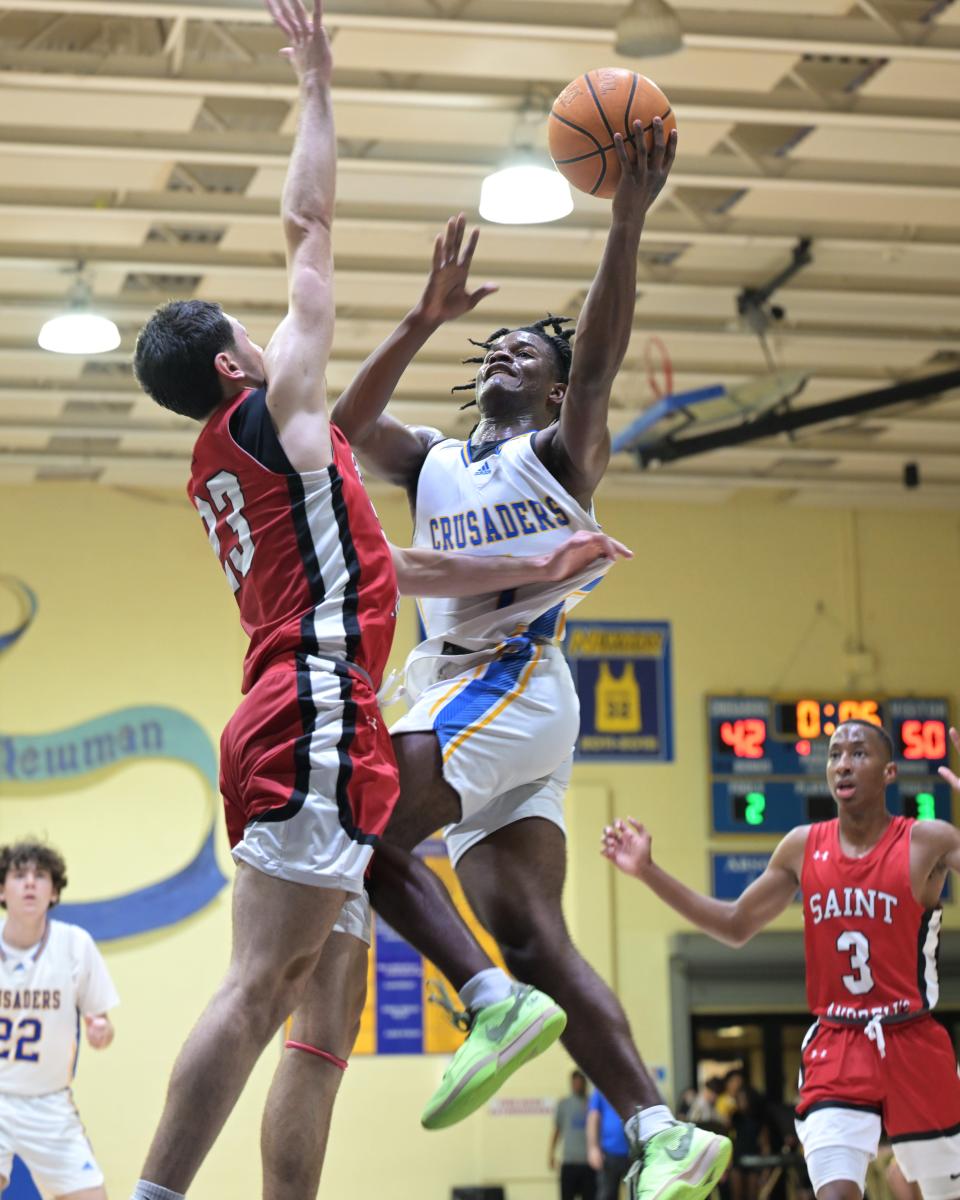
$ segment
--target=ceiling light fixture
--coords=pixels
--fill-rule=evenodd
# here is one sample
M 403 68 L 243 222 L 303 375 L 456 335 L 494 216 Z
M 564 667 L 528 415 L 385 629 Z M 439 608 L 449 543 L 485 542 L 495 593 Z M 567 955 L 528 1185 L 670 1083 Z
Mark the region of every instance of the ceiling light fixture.
M 531 224 L 555 221 L 569 214 L 574 206 L 569 185 L 564 177 L 543 157 L 528 152 L 513 159 L 483 180 L 479 208 L 480 216 L 491 222 L 505 224 Z
M 620 55 L 633 58 L 652 57 L 678 52 L 683 46 L 682 29 L 678 15 L 665 0 L 632 0 L 621 17 L 616 28 L 615 50 Z
M 70 310 L 47 321 L 42 327 L 38 336 L 38 343 L 41 348 L 55 353 L 89 355 L 109 352 L 120 346 L 121 338 L 117 325 L 111 320 L 90 310 L 91 291 L 89 283 L 79 274 L 70 290 L 68 301 Z M 78 266 L 78 272 L 82 271 L 82 266 Z

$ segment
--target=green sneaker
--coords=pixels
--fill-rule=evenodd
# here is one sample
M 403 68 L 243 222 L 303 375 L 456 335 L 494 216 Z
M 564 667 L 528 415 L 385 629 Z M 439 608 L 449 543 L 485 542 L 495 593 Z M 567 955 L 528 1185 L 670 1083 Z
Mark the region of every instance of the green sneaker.
M 514 985 L 510 997 L 481 1009 L 471 1019 L 468 1038 L 456 1053 L 444 1074 L 440 1085 L 422 1113 L 421 1124 L 429 1130 L 446 1128 L 464 1119 L 483 1105 L 517 1069 L 544 1051 L 559 1038 L 566 1025 L 566 1014 L 552 999 L 531 987 Z
M 730 1161 L 733 1146 L 729 1138 L 700 1129 L 691 1124 L 682 1123 L 656 1134 L 643 1145 L 641 1158 L 635 1162 L 627 1176 L 629 1200 L 704 1200 L 718 1184 Z

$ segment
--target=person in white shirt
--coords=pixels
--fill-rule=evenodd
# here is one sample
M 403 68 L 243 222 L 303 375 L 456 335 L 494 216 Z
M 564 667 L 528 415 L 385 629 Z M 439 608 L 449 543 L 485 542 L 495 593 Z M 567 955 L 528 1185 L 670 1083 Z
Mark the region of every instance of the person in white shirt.
M 106 1012 L 119 1002 L 116 990 L 94 941 L 83 928 L 48 918 L 67 882 L 65 862 L 56 850 L 39 842 L 25 841 L 0 847 L 0 906 L 7 912 L 0 934 L 0 1193 L 9 1183 L 14 1154 L 23 1160 L 40 1191 L 59 1200 L 107 1200 L 103 1177 L 73 1101 L 71 1090 L 82 1018 L 88 1045 L 103 1050 L 113 1041 L 114 1028 Z

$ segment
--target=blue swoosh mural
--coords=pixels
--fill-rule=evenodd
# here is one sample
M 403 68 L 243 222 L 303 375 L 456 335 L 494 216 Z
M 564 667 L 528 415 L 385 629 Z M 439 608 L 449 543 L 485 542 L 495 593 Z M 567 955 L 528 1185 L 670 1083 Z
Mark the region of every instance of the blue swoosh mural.
M 12 576 L 0 575 L 0 587 L 12 594 L 18 602 L 19 612 L 15 625 L 12 629 L 0 633 L 0 654 L 8 649 L 20 639 L 32 623 L 37 613 L 38 603 L 36 595 L 26 583 Z
M 0 735 L 0 788 L 9 783 L 20 789 L 36 786 L 48 795 L 52 785 L 144 760 L 166 759 L 186 763 L 198 771 L 207 786 L 210 813 L 207 830 L 198 851 L 186 866 L 166 879 L 118 896 L 80 903 L 59 904 L 57 918 L 83 926 L 98 941 L 127 937 L 174 924 L 207 905 L 227 883 L 216 861 L 214 843 L 218 787 L 216 754 L 207 732 L 185 712 L 161 706 L 139 706 L 114 711 L 66 729 L 42 734 Z

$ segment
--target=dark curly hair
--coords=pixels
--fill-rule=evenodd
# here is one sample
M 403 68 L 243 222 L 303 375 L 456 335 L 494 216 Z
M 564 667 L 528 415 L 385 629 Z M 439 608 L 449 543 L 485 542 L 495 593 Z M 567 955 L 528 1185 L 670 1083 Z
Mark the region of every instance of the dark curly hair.
M 201 300 L 171 301 L 158 309 L 143 327 L 138 335 L 133 362 L 135 374 L 143 390 L 161 406 L 196 420 L 205 420 L 223 400 L 219 376 L 214 365 L 216 354 L 235 345 L 233 328 L 219 304 Z
M 565 328 L 572 318 L 555 316 L 548 313 L 547 317 L 530 325 L 515 328 L 503 327 L 494 332 L 484 341 L 469 340 L 471 344 L 487 351 L 491 350 L 496 342 L 509 333 L 514 332 L 530 332 L 541 338 L 553 351 L 560 382 L 568 383 L 573 351 L 571 342 L 575 331 L 573 327 Z M 476 377 L 469 382 L 452 388 L 451 394 L 461 391 L 476 390 Z M 474 356 L 461 360 L 466 364 L 481 364 L 486 356 Z M 475 397 L 461 406 L 461 410 L 471 407 L 477 403 Z
M 41 842 L 32 840 L 23 840 L 9 845 L 0 846 L 0 883 L 5 883 L 8 872 L 12 869 L 25 867 L 32 864 L 37 868 L 49 872 L 54 888 L 58 895 L 67 887 L 66 865 L 62 856 L 53 848 Z M 6 909 L 6 903 L 0 900 L 0 907 Z M 59 899 L 54 899 L 51 904 L 52 908 Z

